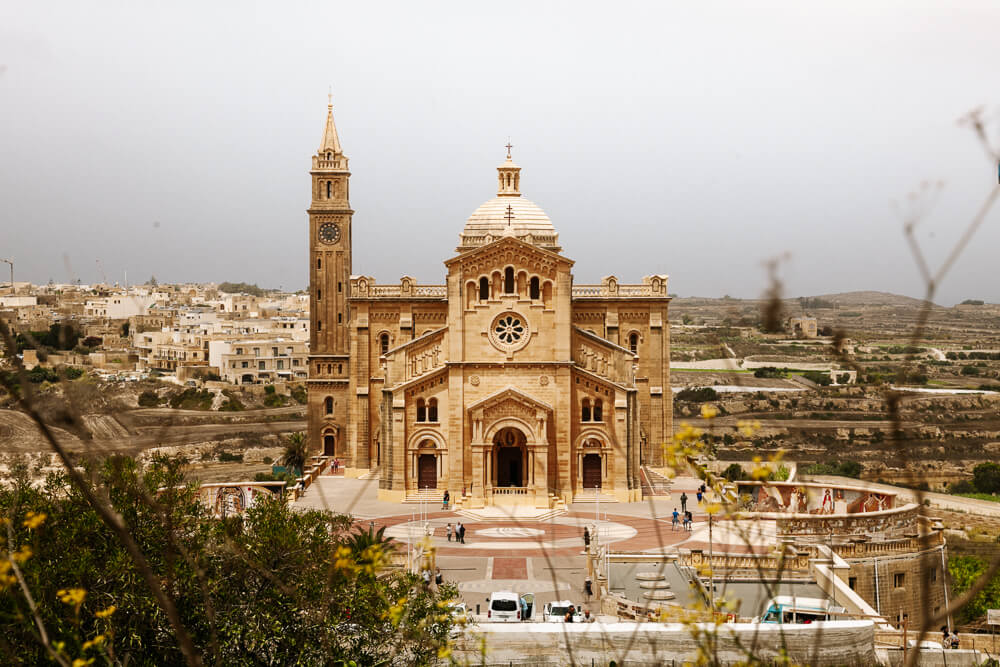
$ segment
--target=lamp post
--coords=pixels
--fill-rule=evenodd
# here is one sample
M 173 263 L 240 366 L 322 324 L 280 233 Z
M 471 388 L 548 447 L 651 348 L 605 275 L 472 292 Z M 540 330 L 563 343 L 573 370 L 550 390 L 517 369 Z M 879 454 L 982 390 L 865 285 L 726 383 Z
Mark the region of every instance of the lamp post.
M 14 264 L 12 260 L 8 259 L 0 259 L 0 263 L 1 262 L 9 264 L 10 268 L 10 285 L 11 295 L 15 294 L 14 277 Z

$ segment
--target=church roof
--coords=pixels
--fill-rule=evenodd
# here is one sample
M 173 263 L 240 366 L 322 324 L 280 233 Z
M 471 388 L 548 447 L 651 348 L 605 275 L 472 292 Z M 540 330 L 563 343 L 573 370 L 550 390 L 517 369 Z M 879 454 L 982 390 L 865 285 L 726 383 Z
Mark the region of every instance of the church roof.
M 460 237 L 458 252 L 467 251 L 486 244 L 505 236 L 511 236 L 548 250 L 559 252 L 558 235 L 550 219 L 540 207 L 520 194 L 520 167 L 513 163 L 508 152 L 507 161 L 498 167 L 498 196 L 488 200 L 478 207 L 467 220 Z

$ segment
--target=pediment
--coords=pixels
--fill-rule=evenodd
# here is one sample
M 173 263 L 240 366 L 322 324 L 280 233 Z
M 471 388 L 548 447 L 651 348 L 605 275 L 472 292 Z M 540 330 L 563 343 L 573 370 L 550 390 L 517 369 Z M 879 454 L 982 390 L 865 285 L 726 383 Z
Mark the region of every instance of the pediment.
M 503 237 L 491 243 L 461 254 L 445 262 L 445 266 L 451 271 L 455 268 L 460 268 L 463 273 L 480 274 L 509 265 L 534 269 L 541 275 L 554 278 L 559 267 L 570 268 L 574 262 L 557 253 L 546 250 L 512 237 Z
M 484 419 L 496 418 L 500 416 L 518 416 L 530 419 L 535 419 L 542 415 L 546 415 L 552 413 L 552 406 L 525 393 L 509 385 L 508 387 L 484 398 L 469 407 L 469 411 L 475 418 Z

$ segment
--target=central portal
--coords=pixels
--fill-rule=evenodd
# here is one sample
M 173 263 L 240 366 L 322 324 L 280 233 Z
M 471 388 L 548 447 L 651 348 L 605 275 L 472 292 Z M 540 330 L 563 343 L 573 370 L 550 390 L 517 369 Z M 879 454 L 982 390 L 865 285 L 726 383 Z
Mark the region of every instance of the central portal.
M 526 454 L 526 438 L 517 428 L 505 428 L 498 433 L 494 441 L 495 461 L 495 472 L 494 487 L 522 487 L 527 486 Z

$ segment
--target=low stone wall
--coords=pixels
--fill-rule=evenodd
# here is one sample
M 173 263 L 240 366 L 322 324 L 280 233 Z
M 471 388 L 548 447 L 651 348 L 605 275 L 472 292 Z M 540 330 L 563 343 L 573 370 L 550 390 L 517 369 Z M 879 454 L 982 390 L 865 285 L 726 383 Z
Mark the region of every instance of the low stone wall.
M 697 660 L 699 645 L 694 638 L 696 631 L 713 632 L 713 625 L 688 626 L 677 623 L 602 623 L 580 624 L 546 623 L 485 623 L 471 628 L 456 641 L 453 657 L 461 664 L 495 664 L 570 665 L 624 663 L 631 665 L 680 665 Z M 873 622 L 867 621 L 843 621 L 800 625 L 752 624 L 725 624 L 718 626 L 712 664 L 731 665 L 747 662 L 749 648 L 756 657 L 764 660 L 777 659 L 783 646 L 787 648 L 789 658 L 794 663 L 814 665 L 876 665 Z M 481 639 L 485 641 L 486 655 L 482 655 Z

